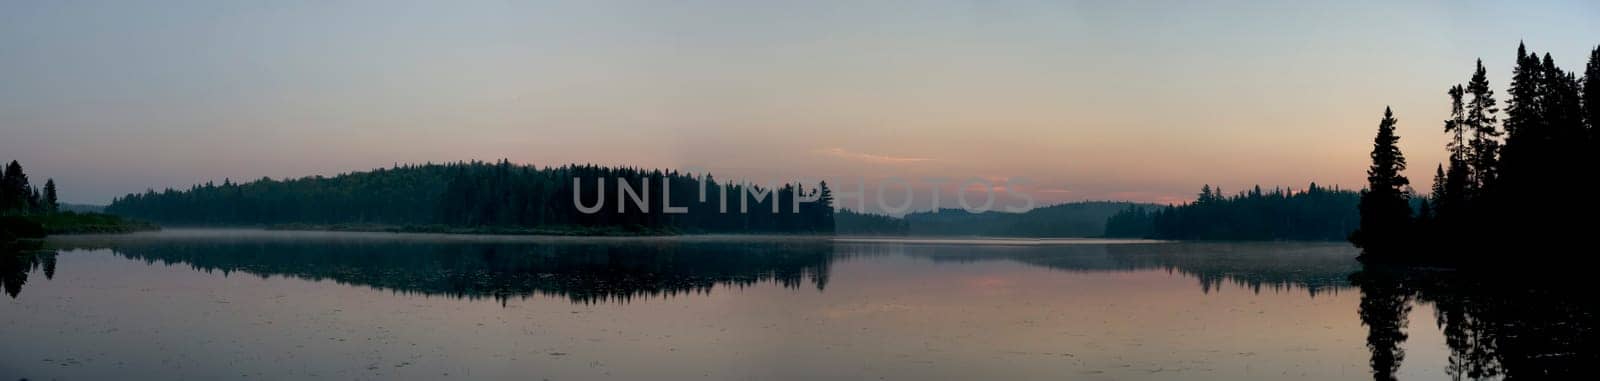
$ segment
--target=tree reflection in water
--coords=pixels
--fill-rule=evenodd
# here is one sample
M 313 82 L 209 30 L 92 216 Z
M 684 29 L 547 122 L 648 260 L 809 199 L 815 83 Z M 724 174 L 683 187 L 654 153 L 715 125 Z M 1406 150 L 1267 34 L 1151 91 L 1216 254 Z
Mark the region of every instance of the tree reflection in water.
M 1376 380 L 1392 380 L 1405 356 L 1400 344 L 1406 340 L 1407 316 L 1414 303 L 1426 303 L 1435 310 L 1435 322 L 1443 333 L 1450 352 L 1447 374 L 1456 379 L 1571 379 L 1592 376 L 1594 364 L 1600 364 L 1600 348 L 1596 348 L 1596 311 L 1600 309 L 1576 277 L 1547 273 L 1536 276 L 1518 276 L 1481 270 L 1451 270 L 1369 266 L 1351 277 L 1352 283 L 1361 290 L 1360 317 L 1369 330 L 1367 345 L 1371 352 L 1372 371 Z
M 30 273 L 36 271 L 41 271 L 46 279 L 53 278 L 56 270 L 56 252 L 42 250 L 39 241 L 20 241 L 18 242 L 0 242 L 0 282 L 5 293 L 12 298 L 16 298 L 27 281 Z
M 1264 246 L 1219 243 L 1136 245 L 985 246 L 836 243 L 825 239 L 744 240 L 732 242 L 709 240 L 560 240 L 536 243 L 462 240 L 320 239 L 192 239 L 79 241 L 53 245 L 52 249 L 109 249 L 117 255 L 150 263 L 187 266 L 200 271 L 324 280 L 406 293 L 504 301 L 536 295 L 561 296 L 575 303 L 627 302 L 635 299 L 710 292 L 716 286 L 743 287 L 760 283 L 825 290 L 834 261 L 860 256 L 903 255 L 942 262 L 1011 261 L 1068 272 L 1097 272 L 1160 269 L 1196 278 L 1207 292 L 1227 282 L 1258 292 L 1264 289 L 1304 289 L 1312 296 L 1354 287 L 1360 291 L 1358 314 L 1367 331 L 1366 340 L 1374 380 L 1394 380 L 1404 360 L 1410 312 L 1420 303 L 1430 306 L 1451 354 L 1445 372 L 1457 379 L 1535 379 L 1580 377 L 1600 361 L 1595 338 L 1597 307 L 1575 276 L 1519 277 L 1481 271 L 1425 269 L 1357 265 L 1338 245 Z M 32 272 L 54 277 L 56 252 L 12 246 L 0 255 L 0 280 L 6 293 L 15 299 Z
M 183 240 L 112 241 L 78 246 L 82 248 L 109 248 L 117 255 L 145 262 L 187 266 L 203 272 L 244 273 L 264 277 L 281 276 L 312 280 L 326 280 L 405 293 L 473 299 L 492 298 L 504 304 L 508 299 L 541 295 L 565 297 L 576 303 L 624 302 L 643 297 L 665 297 L 688 293 L 707 293 L 716 285 L 742 287 L 767 281 L 795 289 L 807 283 L 819 290 L 826 288 L 833 245 L 827 240 L 790 240 L 762 243 L 579 241 L 564 241 L 533 244 L 523 242 L 344 239 L 271 239 L 265 240 L 193 239 Z

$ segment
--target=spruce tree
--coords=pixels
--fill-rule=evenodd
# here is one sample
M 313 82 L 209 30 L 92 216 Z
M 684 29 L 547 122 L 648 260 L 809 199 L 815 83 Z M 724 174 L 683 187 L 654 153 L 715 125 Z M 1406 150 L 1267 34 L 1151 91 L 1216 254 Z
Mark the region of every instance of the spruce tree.
M 1460 85 L 1451 87 L 1447 92 L 1451 99 L 1451 118 L 1444 122 L 1444 131 L 1452 136 L 1446 147 L 1449 153 L 1448 168 L 1444 177 L 1444 192 L 1439 200 L 1439 208 L 1435 211 L 1441 214 L 1460 208 L 1469 196 L 1469 189 L 1471 170 L 1468 163 L 1470 152 L 1466 136 L 1469 125 L 1464 97 L 1467 89 Z
M 13 159 L 5 168 L 3 174 L 0 178 L 0 214 L 23 214 L 28 212 L 30 207 L 29 201 L 32 196 L 32 190 L 27 177 L 19 163 Z
M 1361 214 L 1359 227 L 1351 237 L 1352 242 L 1366 250 L 1365 254 L 1381 258 L 1391 255 L 1406 238 L 1411 222 L 1411 209 L 1406 191 L 1410 182 L 1402 173 L 1406 168 L 1406 160 L 1398 145 L 1399 137 L 1396 133 L 1397 120 L 1393 116 L 1392 110 L 1386 107 L 1383 118 L 1380 122 L 1370 156 L 1372 163 L 1368 171 L 1368 189 L 1363 191 L 1359 205 Z
M 1481 59 L 1476 62 L 1476 68 L 1465 90 L 1472 97 L 1465 106 L 1464 128 L 1470 130 L 1471 134 L 1466 161 L 1471 166 L 1471 176 L 1470 185 L 1480 191 L 1494 182 L 1498 165 L 1498 155 L 1501 144 L 1499 140 L 1502 134 L 1499 128 L 1497 115 L 1499 111 L 1494 95 L 1486 76 L 1486 72 Z
M 44 211 L 48 213 L 54 213 L 59 211 L 59 203 L 56 186 L 52 179 L 48 179 L 44 187 L 43 203 Z
M 1600 46 L 1597 46 L 1591 53 L 1585 72 L 1583 86 L 1583 104 L 1587 126 L 1591 140 L 1600 141 Z M 1590 148 L 1600 148 L 1592 146 Z
M 1506 139 L 1501 151 L 1498 179 L 1507 189 L 1502 190 L 1507 199 L 1518 199 L 1527 191 L 1527 184 L 1540 176 L 1536 173 L 1542 160 L 1538 156 L 1545 154 L 1548 149 L 1546 139 L 1548 131 L 1545 115 L 1545 70 L 1536 53 L 1528 52 L 1524 45 L 1519 44 L 1516 63 L 1508 91 L 1507 118 L 1504 124 Z

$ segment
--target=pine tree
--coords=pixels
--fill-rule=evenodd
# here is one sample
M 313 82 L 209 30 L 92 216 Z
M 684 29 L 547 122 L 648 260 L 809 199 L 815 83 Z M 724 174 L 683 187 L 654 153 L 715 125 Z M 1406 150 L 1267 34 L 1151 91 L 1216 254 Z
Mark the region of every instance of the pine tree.
M 1460 85 L 1451 87 L 1447 92 L 1451 99 L 1451 118 L 1444 122 L 1444 130 L 1453 138 L 1445 145 L 1449 153 L 1448 166 L 1444 179 L 1444 190 L 1440 198 L 1437 213 L 1442 214 L 1457 209 L 1464 205 L 1470 193 L 1469 188 L 1471 173 L 1468 163 L 1470 152 L 1466 136 L 1469 125 L 1464 97 L 1467 89 Z
M 1464 104 L 1465 89 L 1460 84 L 1450 88 L 1447 92 L 1451 99 L 1451 118 L 1444 123 L 1445 132 L 1451 134 L 1452 138 L 1447 144 L 1447 149 L 1450 153 L 1450 160 L 1455 161 L 1465 161 L 1467 156 L 1467 147 L 1465 139 L 1465 131 L 1467 127 Z
M 43 203 L 44 211 L 48 213 L 54 213 L 59 211 L 59 203 L 56 186 L 52 179 L 48 179 L 44 187 Z
M 1368 171 L 1368 189 L 1363 191 L 1359 206 L 1361 213 L 1360 226 L 1351 237 L 1352 242 L 1366 250 L 1365 255 L 1379 258 L 1391 255 L 1406 238 L 1411 224 L 1411 209 L 1407 192 L 1409 181 L 1402 173 L 1406 168 L 1406 160 L 1398 145 L 1400 137 L 1396 133 L 1397 120 L 1393 116 L 1392 109 L 1386 108 L 1378 129 L 1371 154 L 1372 163 Z

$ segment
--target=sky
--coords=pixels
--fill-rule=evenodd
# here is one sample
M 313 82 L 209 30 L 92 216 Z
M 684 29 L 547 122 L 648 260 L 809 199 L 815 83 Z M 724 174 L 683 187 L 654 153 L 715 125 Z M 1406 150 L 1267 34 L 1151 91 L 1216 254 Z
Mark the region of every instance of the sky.
M 826 179 L 835 184 L 904 179 L 918 192 L 931 191 L 929 178 L 1007 180 L 1042 203 L 1082 200 L 1187 201 L 1208 182 L 1230 193 L 1250 186 L 1363 185 L 1371 139 L 1385 106 L 1394 107 L 1413 183 L 1426 184 L 1443 155 L 1449 86 L 1466 81 L 1481 57 L 1502 100 L 1518 41 L 1576 71 L 1600 40 L 1600 3 L 1589 1 L 1286 2 L 1190 1 L 1107 2 L 1037 1 L 877 1 L 873 2 L 655 1 L 108 1 L 36 2 L 0 0 L 0 159 L 21 161 L 36 183 L 54 177 L 66 202 L 104 203 L 121 194 L 212 181 L 325 175 L 409 163 L 504 159 L 540 165 L 584 163 L 707 170 L 726 180 Z

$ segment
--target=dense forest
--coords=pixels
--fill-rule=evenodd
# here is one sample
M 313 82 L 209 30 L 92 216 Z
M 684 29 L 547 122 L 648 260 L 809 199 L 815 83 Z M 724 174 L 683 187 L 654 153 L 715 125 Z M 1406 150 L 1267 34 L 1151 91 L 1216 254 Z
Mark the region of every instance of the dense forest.
M 909 225 L 905 219 L 885 215 L 857 212 L 846 209 L 842 209 L 835 212 L 835 230 L 837 234 L 846 235 L 900 236 L 906 235 L 909 231 Z
M 710 175 L 694 175 L 671 171 L 579 165 L 540 167 L 502 162 L 470 162 L 397 166 L 328 177 L 320 176 L 281 180 L 266 178 L 244 183 L 224 182 L 199 184 L 185 190 L 149 191 L 117 198 L 105 209 L 110 213 L 146 219 L 167 225 L 208 226 L 340 225 L 543 228 L 535 232 L 574 230 L 605 233 L 689 233 L 710 232 L 833 233 L 834 227 L 832 196 L 825 182 L 813 188 L 798 184 L 785 184 L 774 189 L 748 184 L 720 183 Z
M 1275 189 L 1266 192 L 1260 187 L 1231 196 L 1224 196 L 1221 191 L 1204 184 L 1195 202 L 1180 205 L 1152 208 L 1137 206 L 1125 209 L 1106 220 L 1106 233 L 1108 237 L 1184 240 L 1343 240 L 1356 227 L 1359 217 L 1356 207 L 1359 197 L 1357 192 L 1320 186 L 1313 183 L 1303 190 Z
M 1449 87 L 1450 118 L 1443 122 L 1443 130 L 1450 138 L 1445 148 L 1449 154 L 1448 162 L 1437 166 L 1425 210 L 1412 210 L 1410 180 L 1402 174 L 1408 163 L 1399 148 L 1398 121 L 1387 108 L 1375 136 L 1368 175 L 1368 189 L 1363 191 L 1360 202 L 1360 228 L 1349 239 L 1363 250 L 1363 260 L 1376 261 L 1470 262 L 1489 258 L 1490 253 L 1511 249 L 1556 249 L 1595 230 L 1596 222 L 1583 216 L 1595 215 L 1596 203 L 1584 200 L 1577 209 L 1551 207 L 1543 201 L 1569 194 L 1562 191 L 1592 189 L 1600 163 L 1600 48 L 1593 49 L 1581 78 L 1556 66 L 1549 53 L 1541 56 L 1519 45 L 1503 115 L 1480 59 L 1466 84 Z
M 1153 205 L 1106 201 L 1083 201 L 1066 203 L 1036 208 L 1021 213 L 992 211 L 980 213 L 973 213 L 960 209 L 946 209 L 917 212 L 897 217 L 842 210 L 835 214 L 838 234 L 857 235 L 940 236 L 1035 237 L 1100 237 L 1106 233 L 1106 219 L 1119 211 L 1132 207 L 1153 207 Z
M 1098 237 L 1104 235 L 1106 218 L 1128 207 L 1143 205 L 1129 202 L 1103 201 L 1082 201 L 1065 203 L 1035 208 L 1023 213 L 998 212 L 972 213 L 959 209 L 946 209 L 908 214 L 904 218 L 907 222 L 909 235 L 928 236 L 982 236 L 1005 237 Z

